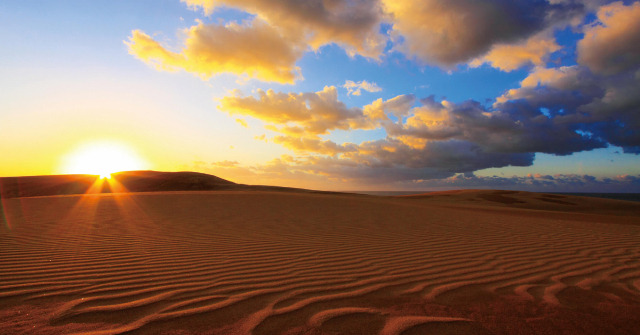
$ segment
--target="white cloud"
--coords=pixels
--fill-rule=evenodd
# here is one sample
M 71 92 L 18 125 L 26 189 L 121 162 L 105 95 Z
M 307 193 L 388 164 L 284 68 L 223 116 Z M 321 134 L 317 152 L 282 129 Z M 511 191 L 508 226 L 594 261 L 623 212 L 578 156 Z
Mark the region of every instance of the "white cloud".
M 362 91 L 363 90 L 369 92 L 379 92 L 383 90 L 374 82 L 369 82 L 365 80 L 360 81 L 356 82 L 349 80 L 347 80 L 343 86 L 348 91 L 348 95 L 353 95 L 360 96 Z

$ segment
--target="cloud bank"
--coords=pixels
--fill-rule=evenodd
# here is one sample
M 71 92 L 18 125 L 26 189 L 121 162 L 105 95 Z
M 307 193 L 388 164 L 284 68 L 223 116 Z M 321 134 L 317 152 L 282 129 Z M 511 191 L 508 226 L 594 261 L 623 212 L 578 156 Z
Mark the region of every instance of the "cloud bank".
M 472 68 L 487 65 L 506 72 L 527 68 L 529 73 L 519 84 L 500 95 L 490 104 L 472 100 L 453 102 L 431 96 L 419 97 L 409 93 L 386 99 L 374 99 L 367 104 L 353 107 L 340 100 L 336 86 L 329 85 L 317 92 L 277 92 L 273 90 L 257 90 L 250 96 L 238 90 L 219 100 L 218 109 L 231 115 L 259 119 L 274 136 L 260 138 L 290 149 L 295 156 L 284 156 L 249 172 L 255 174 L 302 178 L 388 183 L 454 183 L 493 185 L 566 186 L 579 180 L 591 186 L 626 182 L 637 185 L 635 177 L 596 180 L 583 176 L 495 178 L 474 176 L 473 171 L 511 166 L 532 166 L 536 153 L 562 155 L 619 145 L 625 153 L 640 154 L 640 17 L 640 2 L 629 3 L 592 0 L 328 0 L 273 0 L 182 0 L 191 8 L 209 15 L 221 7 L 231 7 L 253 15 L 252 19 L 244 23 L 210 24 L 200 23 L 186 30 L 184 48 L 173 52 L 137 29 L 127 41 L 130 53 L 162 70 L 184 70 L 205 78 L 228 72 L 270 82 L 293 83 L 302 78 L 302 70 L 295 64 L 307 51 L 319 51 L 324 45 L 335 44 L 352 57 L 361 56 L 378 63 L 391 53 L 398 52 L 417 62 L 450 70 L 466 65 Z M 557 65 L 549 61 L 552 54 L 563 50 L 553 33 L 566 27 L 585 34 L 576 45 L 574 64 Z M 335 132 L 355 130 L 382 133 L 383 137 L 358 143 L 336 141 Z M 345 81 L 348 96 L 382 91 L 374 82 Z M 216 168 L 243 169 L 237 163 Z M 593 22 L 584 23 L 588 13 L 596 14 Z
M 361 107 L 348 107 L 338 99 L 336 86 L 327 86 L 320 92 L 284 93 L 258 91 L 257 96 L 244 96 L 238 92 L 221 100 L 220 109 L 229 113 L 257 118 L 267 123 L 266 128 L 280 133 L 272 141 L 294 151 L 299 157 L 284 164 L 295 170 L 317 175 L 332 176 L 354 180 L 402 183 L 447 178 L 488 168 L 532 165 L 536 153 L 564 155 L 616 145 L 621 147 L 625 153 L 640 154 L 640 98 L 636 92 L 640 92 L 640 74 L 636 65 L 625 63 L 624 67 L 612 74 L 582 64 L 554 67 L 537 66 L 521 81 L 520 86 L 507 91 L 490 106 L 471 100 L 458 103 L 428 97 L 420 99 L 411 94 L 400 95 L 387 100 L 379 99 Z M 329 138 L 335 130 L 366 130 L 383 129 L 386 138 L 358 143 L 337 143 Z M 629 16 L 633 11 L 619 10 L 620 2 L 600 9 L 597 16 L 615 20 L 617 15 Z M 601 21 L 585 28 L 587 32 L 597 28 L 600 34 L 609 34 L 608 28 L 616 32 L 617 25 L 607 26 Z M 579 48 L 579 55 L 588 49 Z M 635 5 L 625 6 L 634 10 Z
M 230 162 L 226 161 L 209 163 L 197 162 L 192 168 L 227 178 L 232 176 L 236 179 L 250 181 L 251 183 L 295 186 L 299 186 L 301 182 L 315 189 L 342 190 L 350 191 L 363 190 L 371 190 L 378 191 L 389 187 L 389 181 L 396 181 L 392 186 L 398 189 L 422 191 L 435 190 L 464 189 L 504 189 L 523 190 L 540 192 L 640 193 L 640 175 L 619 175 L 612 177 L 598 177 L 581 174 L 557 174 L 553 175 L 537 174 L 529 174 L 525 176 L 478 176 L 472 173 L 462 173 L 431 179 L 423 179 L 401 178 L 405 181 L 397 181 L 397 175 L 409 176 L 415 171 L 394 169 L 387 171 L 392 175 L 385 179 L 383 174 L 372 173 L 362 176 L 356 166 L 342 161 L 340 165 L 334 164 L 323 164 L 327 166 L 332 166 L 336 173 L 322 175 L 315 172 L 310 164 L 300 164 L 299 160 L 286 155 L 266 163 L 252 166 L 237 166 L 237 162 Z M 316 164 L 321 161 L 315 160 Z
M 591 175 L 563 174 L 553 175 L 529 174 L 526 176 L 521 176 L 505 177 L 493 176 L 482 177 L 471 174 L 459 174 L 452 177 L 438 180 L 420 181 L 414 183 L 413 187 L 435 189 L 458 189 L 480 188 L 526 190 L 540 192 L 564 192 L 619 193 L 638 192 L 640 189 L 640 175 L 633 176 L 629 175 L 619 175 L 612 178 L 597 178 Z
M 302 77 L 296 63 L 306 51 L 318 51 L 321 47 L 332 44 L 339 46 L 351 57 L 361 56 L 378 62 L 390 52 L 397 51 L 422 63 L 452 69 L 461 64 L 476 66 L 485 63 L 505 71 L 511 71 L 524 66 L 541 66 L 547 61 L 549 54 L 559 50 L 552 33 L 554 29 L 580 23 L 586 14 L 595 9 L 600 1 L 592 0 L 374 0 L 276 0 L 272 1 L 250 0 L 182 0 L 190 9 L 203 11 L 208 16 L 221 7 L 234 8 L 253 15 L 251 22 L 219 24 L 205 24 L 201 22 L 186 30 L 184 45 L 181 51 L 171 51 L 143 32 L 135 29 L 126 43 L 131 54 L 161 70 L 173 70 L 182 69 L 207 79 L 217 74 L 228 72 L 265 81 L 291 84 Z M 596 50 L 604 44 L 613 46 L 608 56 L 628 50 L 615 41 L 627 40 L 629 32 L 619 32 L 614 27 L 622 27 L 612 16 L 634 23 L 634 14 L 619 14 L 621 4 L 612 4 L 598 15 L 607 28 L 593 27 L 586 32 L 591 38 L 580 47 L 585 50 Z M 582 60 L 594 66 L 605 61 L 607 54 L 583 51 Z M 635 62 L 636 49 L 626 56 L 625 63 Z

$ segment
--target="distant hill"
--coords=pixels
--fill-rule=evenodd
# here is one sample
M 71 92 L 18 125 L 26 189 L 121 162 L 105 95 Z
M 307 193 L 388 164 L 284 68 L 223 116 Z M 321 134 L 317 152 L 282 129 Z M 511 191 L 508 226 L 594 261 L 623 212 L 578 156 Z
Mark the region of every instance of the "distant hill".
M 193 172 L 126 171 L 112 174 L 110 180 L 100 180 L 100 176 L 92 175 L 53 175 L 39 176 L 5 177 L 0 178 L 0 198 L 11 198 L 94 193 L 137 192 L 195 191 L 213 191 L 222 190 L 245 191 L 267 191 L 290 192 L 321 193 L 334 194 L 340 192 L 329 192 L 283 187 L 239 184 L 208 174 Z
M 184 191 L 227 189 L 239 184 L 211 175 L 193 172 L 168 172 L 146 171 L 129 171 L 112 174 L 110 182 L 101 182 L 98 175 L 54 175 L 40 176 L 8 177 L 0 178 L 0 197 L 7 198 L 93 193 L 110 193 L 115 191 L 119 188 L 123 188 L 130 192 Z
M 237 185 L 236 183 L 208 174 L 193 172 L 168 172 L 146 171 L 128 171 L 112 174 L 112 179 L 114 179 L 124 186 L 128 191 L 135 192 L 179 191 L 198 190 L 215 190 L 223 188 L 226 186 Z

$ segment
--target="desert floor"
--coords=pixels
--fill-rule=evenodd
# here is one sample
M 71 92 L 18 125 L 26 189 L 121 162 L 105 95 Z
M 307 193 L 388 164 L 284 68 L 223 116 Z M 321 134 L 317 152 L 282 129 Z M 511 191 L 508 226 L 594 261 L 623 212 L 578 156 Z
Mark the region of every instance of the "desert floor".
M 388 198 L 371 196 L 291 192 L 219 191 L 79 195 L 2 199 L 0 230 L 0 334 L 16 334 L 402 334 L 640 334 L 640 204 L 566 196 L 518 192 L 484 191 L 445 192 L 426 196 Z

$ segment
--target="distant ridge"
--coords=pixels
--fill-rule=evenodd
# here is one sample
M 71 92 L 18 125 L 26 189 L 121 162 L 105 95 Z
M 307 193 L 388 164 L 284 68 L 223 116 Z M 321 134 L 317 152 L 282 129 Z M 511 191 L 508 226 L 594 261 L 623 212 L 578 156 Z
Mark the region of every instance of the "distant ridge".
M 230 187 L 238 184 L 215 176 L 196 172 L 169 172 L 147 171 L 126 171 L 112 174 L 112 180 L 124 187 L 129 192 L 185 191 L 204 190 L 216 190 Z M 89 192 L 92 186 L 99 180 L 99 176 L 93 175 L 48 175 L 42 176 L 7 177 L 0 178 L 0 197 L 5 198 L 81 194 Z M 104 182 L 99 190 L 91 190 L 91 193 L 109 193 L 113 191 L 110 183 Z
M 0 198 L 12 198 L 63 195 L 108 193 L 119 192 L 118 187 L 124 188 L 125 192 L 156 192 L 179 191 L 216 191 L 220 190 L 243 191 L 269 191 L 319 193 L 334 194 L 342 192 L 327 192 L 285 187 L 238 184 L 212 175 L 195 172 L 162 172 L 150 170 L 146 171 L 131 171 L 112 173 L 110 181 L 102 183 L 98 175 L 52 175 L 38 176 L 0 177 Z
M 237 185 L 236 183 L 208 174 L 193 172 L 169 172 L 147 171 L 126 171 L 112 174 L 112 178 L 119 182 L 128 190 L 132 192 L 178 191 L 199 190 L 214 190 L 219 189 L 224 186 Z

